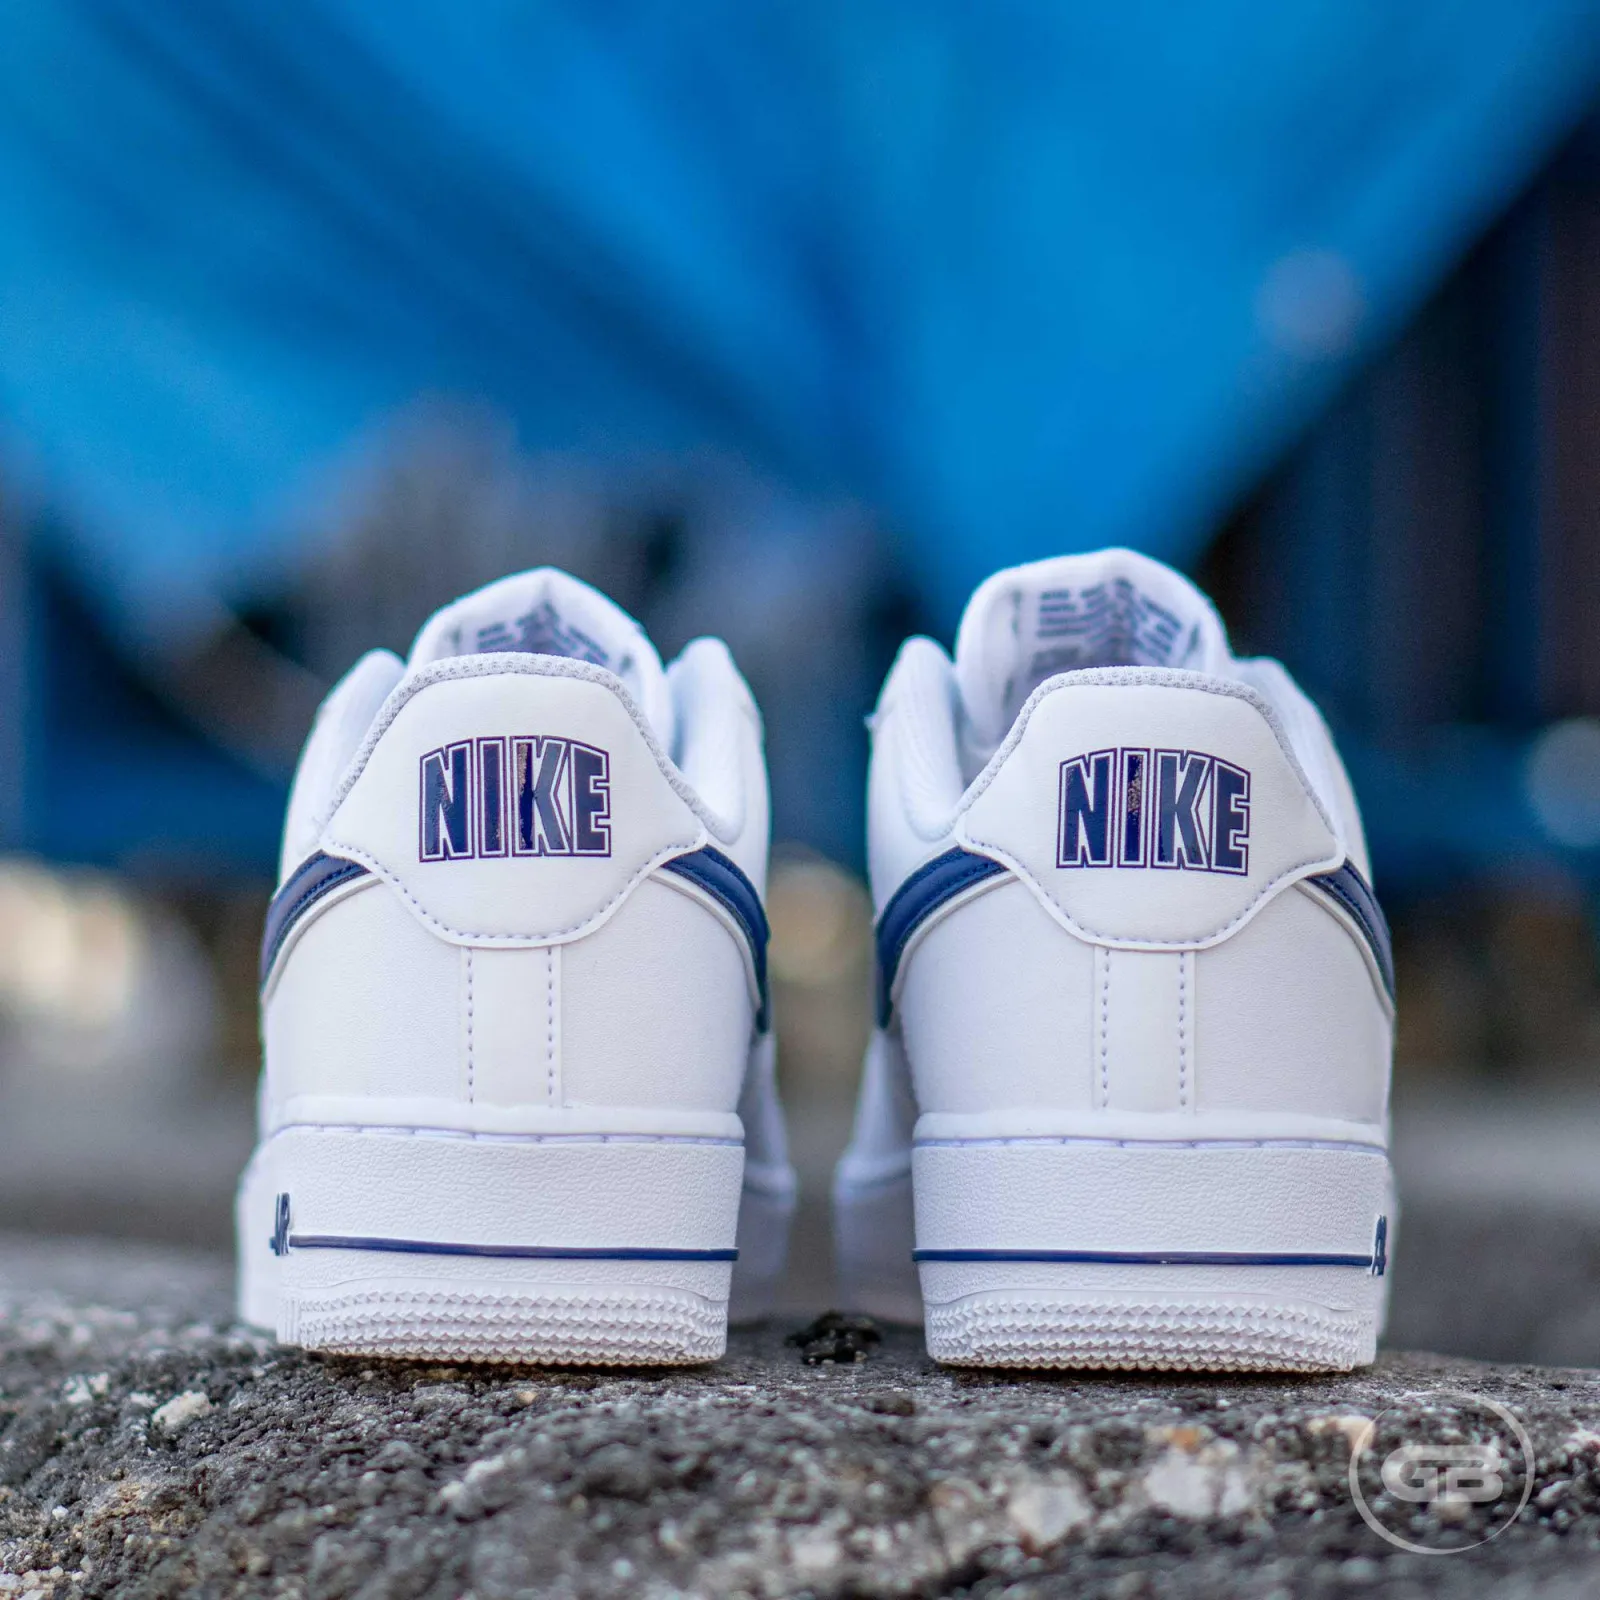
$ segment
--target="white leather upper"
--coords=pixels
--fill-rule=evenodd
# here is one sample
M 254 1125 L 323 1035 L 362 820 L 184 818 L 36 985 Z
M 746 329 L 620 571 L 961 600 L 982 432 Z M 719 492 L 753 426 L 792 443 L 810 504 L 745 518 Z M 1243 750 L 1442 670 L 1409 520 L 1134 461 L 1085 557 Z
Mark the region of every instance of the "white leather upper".
M 1276 662 L 1233 660 L 1214 613 L 1181 577 L 1112 551 L 1085 578 L 1067 561 L 992 579 L 972 602 L 982 615 L 963 624 L 961 669 L 929 640 L 908 641 L 890 674 L 875 712 L 869 790 L 869 863 L 878 916 L 917 869 L 956 848 L 1001 864 L 1005 873 L 973 881 L 925 917 L 899 955 L 888 1033 L 874 1047 L 877 1079 L 904 1075 L 904 1092 L 878 1086 L 864 1098 L 843 1175 L 864 1171 L 910 1141 L 913 1114 L 927 1137 L 1312 1138 L 1383 1140 L 1394 1010 L 1371 946 L 1354 917 L 1307 882 L 1348 862 L 1370 874 L 1355 798 L 1322 719 Z M 1169 830 L 1177 825 L 1176 789 L 1157 785 L 1153 763 L 1162 754 L 1198 774 L 1188 817 L 1199 850 L 1157 860 L 1151 842 L 1163 798 Z M 1167 649 L 1167 664 L 1094 666 L 1039 674 L 1052 652 L 1077 649 L 1096 627 L 1115 635 L 1117 649 Z M 1130 832 L 1127 850 L 1096 832 L 1103 802 Z M 1097 613 L 1082 596 L 1113 590 L 1131 575 Z M 1154 614 L 1157 645 L 1133 638 Z M 1076 607 L 1062 624 L 1039 597 L 1052 603 Z M 1021 700 L 1009 728 L 992 719 Z M 1069 802 L 1069 768 L 1082 780 Z
M 371 879 L 309 922 L 266 1002 L 264 1033 L 272 1102 L 278 1106 L 309 1098 L 419 1099 L 456 1104 L 451 1125 L 472 1125 L 471 1111 L 482 1108 L 734 1110 L 750 1050 L 754 1009 L 741 948 L 733 935 L 696 900 L 665 881 L 646 880 L 604 925 L 582 939 L 541 947 L 461 946 L 431 934 L 384 883 Z
M 1392 1040 L 1392 1007 L 1376 982 L 1360 943 L 1342 930 L 1333 933 L 1325 899 L 1301 889 L 1275 898 L 1263 913 L 1228 940 L 1197 955 L 1195 1045 L 1202 1105 L 1215 1110 L 1287 1111 L 1380 1124 L 1386 1120 Z
M 306 921 L 294 947 L 283 957 L 263 1006 L 263 1037 L 269 1093 L 274 1104 L 305 1095 L 437 1096 L 458 1094 L 459 950 L 432 935 L 380 881 L 372 881 Z
M 934 925 L 907 959 L 896 1008 L 921 1110 L 979 1112 L 993 1106 L 1038 1106 L 1089 1111 L 1092 1105 L 1089 1065 L 1093 1032 L 1094 948 L 1064 933 L 1023 883 L 997 878 L 992 888 Z
M 1065 933 L 1023 884 L 1004 877 L 932 927 L 909 958 L 896 1012 L 920 1112 L 978 1115 L 1000 1108 L 1041 1114 L 1036 1131 L 1065 1131 L 1064 1115 L 1088 1135 L 1100 1113 L 1265 1114 L 1318 1117 L 1380 1127 L 1386 1116 L 1390 1021 L 1360 951 L 1306 892 L 1283 894 L 1231 938 L 1196 952 L 1154 952 L 1097 946 Z
M 299 1122 L 422 1126 L 482 1133 L 619 1131 L 714 1138 L 738 1136 L 736 1111 L 755 1054 L 752 1106 L 772 1123 L 770 1059 L 757 1045 L 758 988 L 745 927 L 719 898 L 663 864 L 710 845 L 733 861 L 760 891 L 766 876 L 769 808 L 759 715 L 724 646 L 699 640 L 670 669 L 611 603 L 558 574 L 539 573 L 493 586 L 447 610 L 424 629 L 408 669 L 384 651 L 367 656 L 331 694 L 303 753 L 286 826 L 284 878 L 315 850 L 368 868 L 310 906 L 280 950 L 263 996 L 263 1129 Z M 565 851 L 516 812 L 519 782 L 525 811 L 533 793 L 512 759 L 518 739 L 603 753 L 588 769 L 589 829 L 580 852 L 570 765 L 558 769 Z M 628 680 L 592 661 L 524 649 L 448 654 L 500 636 L 508 626 L 564 638 L 628 671 Z M 465 824 L 452 785 L 469 768 L 475 788 Z M 455 747 L 467 766 L 429 768 L 429 756 Z M 458 838 L 437 814 L 432 836 L 424 825 L 431 804 L 468 830 Z M 475 764 L 487 759 L 501 775 L 496 798 Z M 651 702 L 642 710 L 628 682 Z
M 404 673 L 404 664 L 391 651 L 376 650 L 366 653 L 333 688 L 320 707 L 300 759 L 288 801 L 279 866 L 280 884 L 316 850 L 340 779 L 363 742 L 380 709 Z

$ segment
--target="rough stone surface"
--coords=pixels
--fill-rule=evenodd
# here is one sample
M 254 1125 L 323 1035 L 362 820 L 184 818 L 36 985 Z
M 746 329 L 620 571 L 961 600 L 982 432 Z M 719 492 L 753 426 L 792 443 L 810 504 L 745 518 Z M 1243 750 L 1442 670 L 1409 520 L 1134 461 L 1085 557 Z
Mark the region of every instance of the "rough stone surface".
M 785 1340 L 794 1323 L 736 1337 L 727 1360 L 703 1371 L 566 1372 L 319 1360 L 230 1328 L 225 1265 L 137 1248 L 0 1243 L 0 1592 L 98 1596 L 717 1596 L 1014 1595 L 1256 1597 L 1387 1595 L 1589 1596 L 1600 1591 L 1600 1372 L 1496 1366 L 1390 1353 L 1371 1373 L 1322 1381 L 980 1374 L 935 1369 L 913 1335 L 890 1330 L 860 1363 L 808 1365 Z M 1537 1448 L 1537 1478 L 1522 1516 L 1495 1541 L 1451 1556 L 1402 1554 L 1361 1522 L 1347 1484 L 1351 1439 L 1386 1406 L 1414 1416 L 1449 1388 L 1494 1398 L 1516 1411 Z M 1466 1542 L 1480 1530 L 1478 1509 L 1443 1506 L 1415 1511 L 1412 1536 Z

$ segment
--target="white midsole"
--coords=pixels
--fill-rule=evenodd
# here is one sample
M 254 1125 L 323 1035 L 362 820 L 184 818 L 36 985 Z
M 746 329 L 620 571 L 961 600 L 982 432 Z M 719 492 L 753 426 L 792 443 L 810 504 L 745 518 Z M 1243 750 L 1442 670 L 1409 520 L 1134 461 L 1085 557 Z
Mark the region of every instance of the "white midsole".
M 685 1291 L 726 1306 L 732 1260 L 690 1258 L 731 1252 L 735 1247 L 743 1165 L 742 1145 L 727 1139 L 655 1135 L 472 1137 L 448 1129 L 317 1126 L 283 1127 L 259 1146 L 241 1180 L 237 1202 L 241 1317 L 252 1324 L 287 1331 L 283 1306 L 304 1296 L 407 1281 L 437 1283 L 458 1292 L 476 1285 L 498 1293 L 596 1281 Z M 551 1260 L 539 1256 L 546 1251 L 591 1251 L 591 1259 Z
M 988 1137 L 918 1142 L 912 1153 L 917 1269 L 931 1352 L 940 1360 L 1006 1365 L 1342 1370 L 1371 1361 L 1384 1318 L 1396 1203 L 1387 1155 L 1372 1144 L 1309 1139 L 1188 1141 Z
M 1393 1211 L 1392 1181 L 1387 1156 L 1367 1145 L 1147 1145 L 988 1140 L 918 1144 L 913 1153 L 917 1250 L 1266 1254 L 1363 1256 L 1372 1254 L 1378 1220 Z

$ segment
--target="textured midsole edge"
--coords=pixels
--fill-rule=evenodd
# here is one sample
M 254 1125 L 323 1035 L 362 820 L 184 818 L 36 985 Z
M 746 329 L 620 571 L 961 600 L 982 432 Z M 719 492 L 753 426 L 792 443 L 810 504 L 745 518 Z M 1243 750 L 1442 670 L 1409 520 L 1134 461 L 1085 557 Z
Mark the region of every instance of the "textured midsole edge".
M 682 1364 L 714 1361 L 726 1345 L 727 1300 L 649 1285 L 606 1289 L 593 1284 L 548 1285 L 535 1295 L 508 1290 L 466 1291 L 448 1284 L 369 1283 L 354 1291 L 286 1292 L 280 1297 L 277 1336 L 284 1342 L 327 1353 L 424 1359 L 545 1364 Z
M 1026 1290 L 981 1292 L 925 1307 L 929 1354 L 941 1362 L 960 1365 L 1137 1370 L 1258 1371 L 1349 1371 L 1375 1359 L 1377 1312 L 1364 1308 L 1337 1309 L 1314 1303 L 1222 1295 L 1166 1300 L 1159 1293 L 1119 1296 L 1052 1295 Z

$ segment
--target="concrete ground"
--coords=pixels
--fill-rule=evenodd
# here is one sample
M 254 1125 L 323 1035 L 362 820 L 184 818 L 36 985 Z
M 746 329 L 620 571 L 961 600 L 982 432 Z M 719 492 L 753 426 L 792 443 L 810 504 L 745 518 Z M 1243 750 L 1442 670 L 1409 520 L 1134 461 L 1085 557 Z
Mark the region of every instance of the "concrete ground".
M 1339 1379 L 1211 1379 L 950 1372 L 932 1367 L 913 1334 L 890 1331 L 859 1365 L 807 1365 L 779 1327 L 737 1335 L 723 1363 L 693 1371 L 571 1372 L 378 1364 L 308 1357 L 231 1329 L 224 1258 L 130 1244 L 69 1244 L 7 1237 L 0 1253 L 0 1594 L 379 1597 L 1012 1595 L 1262 1597 L 1361 1595 L 1586 1597 L 1600 1591 L 1600 1373 L 1389 1353 L 1372 1372 Z M 1379 1442 L 1484 1438 L 1472 1401 L 1446 1391 L 1498 1400 L 1524 1424 L 1536 1456 L 1525 1507 L 1496 1539 L 1465 1550 L 1516 1510 L 1524 1466 L 1507 1453 L 1498 1499 L 1407 1504 L 1382 1491 L 1373 1452 L 1361 1477 L 1378 1518 L 1433 1554 L 1398 1551 L 1366 1526 L 1352 1500 L 1348 1462 L 1365 1420 L 1387 1411 Z

